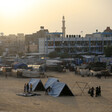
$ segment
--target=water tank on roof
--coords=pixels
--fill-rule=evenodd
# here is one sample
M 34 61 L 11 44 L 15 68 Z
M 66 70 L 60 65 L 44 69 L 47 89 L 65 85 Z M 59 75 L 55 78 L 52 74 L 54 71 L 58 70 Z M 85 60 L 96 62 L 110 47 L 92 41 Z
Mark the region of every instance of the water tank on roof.
M 40 30 L 44 30 L 44 26 L 40 26 Z
M 71 35 L 68 36 L 71 37 Z

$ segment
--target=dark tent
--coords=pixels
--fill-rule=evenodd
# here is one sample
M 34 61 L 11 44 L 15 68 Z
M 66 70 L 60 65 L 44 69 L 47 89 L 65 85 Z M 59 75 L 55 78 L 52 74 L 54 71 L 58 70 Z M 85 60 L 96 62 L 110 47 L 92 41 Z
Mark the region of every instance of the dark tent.
M 15 69 L 27 69 L 28 68 L 26 64 L 22 63 L 16 63 L 18 64 L 14 64 L 13 67 Z
M 51 88 L 50 92 L 48 92 L 48 94 L 54 97 L 63 96 L 75 96 L 73 94 L 67 85 L 67 84 L 60 82 L 56 82 L 54 83 L 50 86 Z
M 46 89 L 52 85 L 53 83 L 58 82 L 60 81 L 56 78 L 48 78 L 48 79 L 45 85 L 45 89 Z
M 32 91 L 44 91 L 45 89 L 40 79 L 33 79 L 35 78 L 31 79 L 29 82 L 29 85 L 32 84 Z

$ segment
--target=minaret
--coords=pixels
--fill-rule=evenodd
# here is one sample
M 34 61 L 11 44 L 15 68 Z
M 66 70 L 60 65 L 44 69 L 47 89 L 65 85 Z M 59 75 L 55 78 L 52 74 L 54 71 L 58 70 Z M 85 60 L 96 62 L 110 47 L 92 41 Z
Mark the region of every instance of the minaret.
M 62 33 L 63 33 L 62 35 L 65 39 L 65 28 L 66 30 L 65 23 L 65 17 L 63 15 L 62 22 Z

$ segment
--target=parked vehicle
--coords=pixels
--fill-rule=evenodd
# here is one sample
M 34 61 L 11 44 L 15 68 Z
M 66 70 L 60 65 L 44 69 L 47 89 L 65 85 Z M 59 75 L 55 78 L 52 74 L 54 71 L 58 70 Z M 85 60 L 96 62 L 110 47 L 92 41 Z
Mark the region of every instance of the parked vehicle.
M 81 75 L 82 76 L 88 76 L 89 74 L 89 69 L 88 64 L 82 64 L 81 66 L 77 66 L 76 73 Z
M 55 71 L 62 72 L 64 68 L 63 63 L 62 65 L 62 61 L 56 60 L 46 60 L 46 62 L 45 67 L 46 71 Z
M 97 62 L 95 63 L 91 63 L 89 64 L 90 74 L 89 72 L 90 76 L 94 76 L 101 75 L 104 70 L 105 72 L 106 68 L 106 63 L 101 62 Z

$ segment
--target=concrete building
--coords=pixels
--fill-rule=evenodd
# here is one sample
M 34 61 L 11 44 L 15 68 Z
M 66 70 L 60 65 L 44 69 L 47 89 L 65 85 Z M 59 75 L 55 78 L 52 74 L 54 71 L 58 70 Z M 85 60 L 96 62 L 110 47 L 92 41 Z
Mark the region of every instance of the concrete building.
M 108 27 L 102 32 L 98 32 L 98 30 L 95 31 L 97 32 L 90 34 L 86 34 L 86 36 L 85 37 L 81 37 L 81 35 L 66 35 L 65 18 L 63 15 L 62 22 L 62 32 L 49 32 L 48 29 L 44 29 L 44 28 L 45 27 L 41 26 L 39 31 L 35 33 L 28 35 L 25 36 L 25 51 L 29 53 L 37 53 L 48 54 L 53 51 L 56 51 L 60 53 L 64 53 L 75 54 L 85 54 L 89 53 L 98 54 L 103 54 L 104 52 L 104 50 L 107 46 L 112 45 L 112 30 Z
M 44 29 L 44 28 L 45 27 L 41 26 L 39 31 L 38 31 L 35 33 L 27 35 L 25 35 L 25 50 L 28 54 L 28 52 L 31 53 L 35 52 L 35 53 L 39 52 L 39 38 L 43 38 L 42 39 L 46 38 L 57 37 L 57 38 L 62 37 L 62 33 L 60 32 L 49 32 L 48 29 Z
M 44 29 L 44 27 L 42 26 L 40 27 L 40 30 L 35 33 L 32 34 L 29 34 L 29 35 L 25 35 L 25 52 L 38 52 L 38 38 L 45 38 L 49 32 L 47 29 Z M 32 47 L 33 47 L 33 48 Z M 35 48 L 34 47 L 35 47 Z M 33 49 L 34 48 L 34 49 Z
M 24 53 L 25 51 L 25 46 L 24 41 L 25 43 L 25 37 L 23 33 L 18 33 L 17 35 L 13 34 L 11 34 L 7 36 L 0 36 L 0 42 L 1 54 L 1 56 L 3 52 L 7 52 L 7 54 L 13 54 Z
M 74 54 L 85 54 L 89 53 L 98 54 L 102 54 L 104 53 L 104 49 L 108 46 L 111 46 L 112 44 L 112 33 L 110 28 L 108 26 L 107 29 L 102 32 L 96 32 L 92 34 L 88 35 L 87 34 L 85 38 L 73 36 L 69 36 L 66 38 L 61 37 L 59 38 L 53 37 L 47 38 L 49 37 L 45 38 L 39 38 L 39 53 L 43 53 L 48 54 L 53 51 L 56 51 L 60 53 L 64 53 L 65 51 L 65 53 Z
M 96 32 L 92 34 L 86 34 L 86 37 L 91 37 L 96 38 L 101 37 L 99 38 L 104 37 L 112 37 L 112 29 L 109 28 L 111 27 L 107 27 L 103 32 L 98 32 L 98 30 L 96 30 Z

